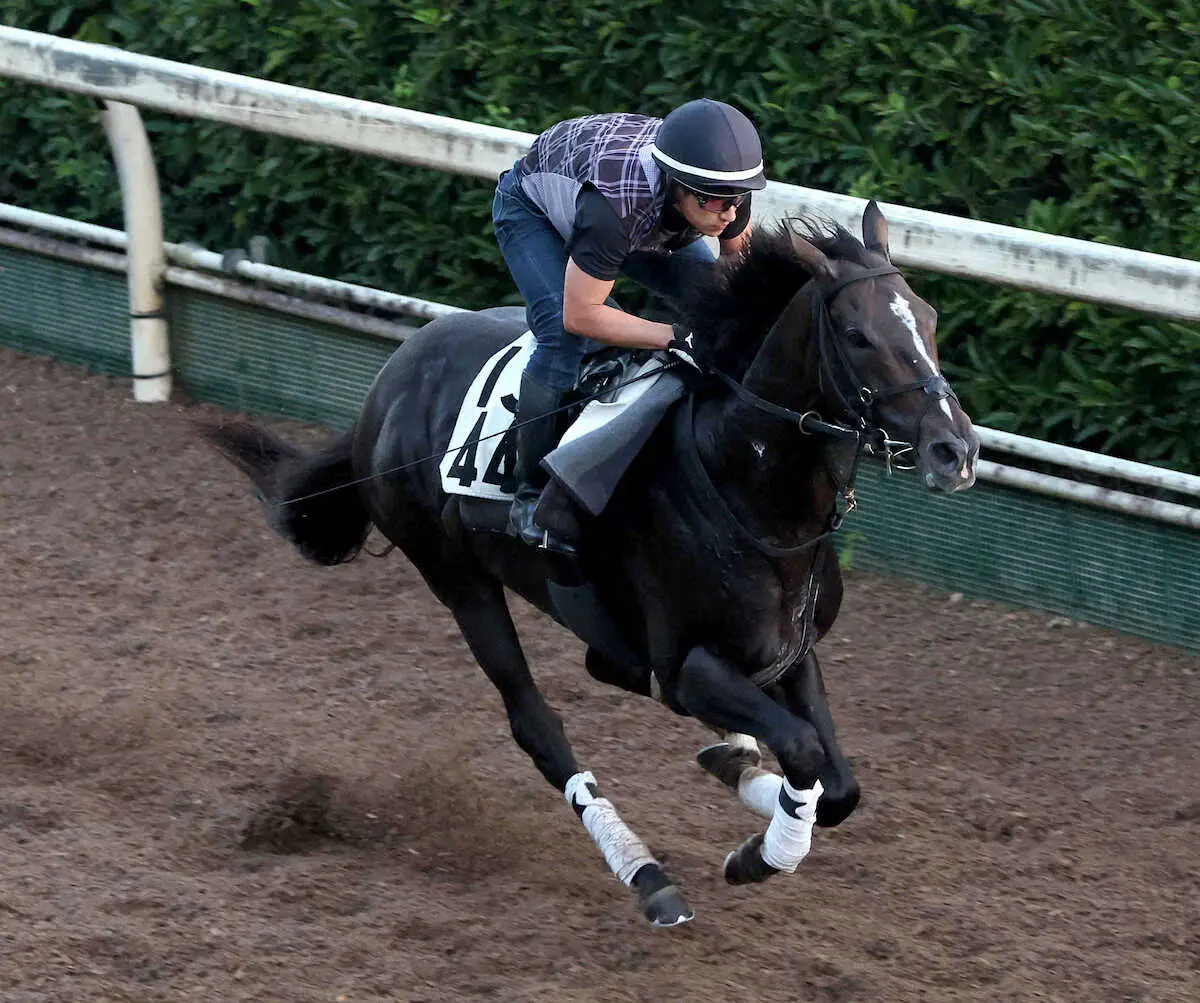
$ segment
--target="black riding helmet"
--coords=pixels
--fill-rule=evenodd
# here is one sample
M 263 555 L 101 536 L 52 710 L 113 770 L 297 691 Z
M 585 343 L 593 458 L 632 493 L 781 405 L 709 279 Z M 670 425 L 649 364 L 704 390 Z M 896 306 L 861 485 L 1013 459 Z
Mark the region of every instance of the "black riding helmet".
M 727 104 L 709 99 L 698 99 L 685 103 L 667 115 L 649 152 L 670 180 L 690 190 L 713 196 L 727 196 L 764 188 L 766 184 L 760 139 L 754 126 L 744 114 Z

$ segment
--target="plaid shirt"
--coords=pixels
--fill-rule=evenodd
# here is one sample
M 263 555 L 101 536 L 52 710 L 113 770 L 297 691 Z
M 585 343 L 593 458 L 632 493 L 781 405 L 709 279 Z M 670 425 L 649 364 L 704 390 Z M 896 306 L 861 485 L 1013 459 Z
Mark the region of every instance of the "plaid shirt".
M 584 183 L 591 185 L 608 199 L 618 216 L 626 225 L 632 248 L 638 248 L 650 234 L 662 213 L 665 191 L 659 183 L 660 171 L 648 152 L 663 120 L 640 115 L 620 113 L 588 116 L 560 122 L 538 136 L 528 154 L 520 162 L 522 186 L 526 193 L 549 217 L 559 231 L 568 239 L 574 219 L 574 201 Z

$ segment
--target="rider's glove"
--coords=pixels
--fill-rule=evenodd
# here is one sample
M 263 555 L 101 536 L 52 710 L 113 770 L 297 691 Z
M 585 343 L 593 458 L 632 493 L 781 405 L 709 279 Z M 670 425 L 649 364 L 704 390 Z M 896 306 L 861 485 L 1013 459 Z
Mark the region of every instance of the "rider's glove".
M 673 325 L 673 331 L 674 335 L 670 343 L 666 347 L 667 352 L 675 358 L 683 361 L 697 370 L 702 372 L 703 368 L 696 357 L 693 345 L 694 335 L 681 325 Z

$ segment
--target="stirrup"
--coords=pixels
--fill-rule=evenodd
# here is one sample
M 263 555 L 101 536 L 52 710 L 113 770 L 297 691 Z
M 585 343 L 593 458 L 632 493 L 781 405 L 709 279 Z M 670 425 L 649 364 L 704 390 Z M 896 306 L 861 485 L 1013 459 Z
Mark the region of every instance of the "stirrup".
M 534 519 L 535 502 L 522 502 L 515 499 L 509 515 L 508 532 L 530 546 L 551 553 L 573 558 L 578 556 L 577 546 L 573 540 L 564 535 L 539 526 Z M 513 509 L 520 507 L 523 510 L 515 514 Z
M 578 556 L 578 548 L 574 542 L 563 537 L 555 535 L 548 530 L 533 524 L 529 533 L 524 531 L 519 535 L 523 541 L 541 550 L 573 558 Z

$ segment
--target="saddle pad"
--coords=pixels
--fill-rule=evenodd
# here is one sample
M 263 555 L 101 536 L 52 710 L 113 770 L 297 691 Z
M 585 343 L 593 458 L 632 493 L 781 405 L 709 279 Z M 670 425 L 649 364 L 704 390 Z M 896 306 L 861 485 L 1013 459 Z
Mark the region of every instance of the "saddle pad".
M 516 412 L 521 376 L 534 348 L 533 334 L 527 332 L 488 360 L 472 382 L 457 418 L 449 449 L 440 466 L 443 490 L 449 493 L 496 500 L 510 500 L 516 488 L 515 477 L 516 435 L 511 426 Z M 631 373 L 631 377 L 646 375 L 618 391 L 614 398 L 590 402 L 564 434 L 561 445 L 568 444 L 605 426 L 645 393 L 659 378 L 647 374 L 663 367 L 658 359 L 650 359 Z
M 510 427 L 516 412 L 521 376 L 535 346 L 534 336 L 529 331 L 490 357 L 474 379 L 463 401 L 450 442 L 449 451 L 443 456 L 440 467 L 443 490 L 449 493 L 496 500 L 510 500 L 515 490 L 515 474 L 516 438 Z

